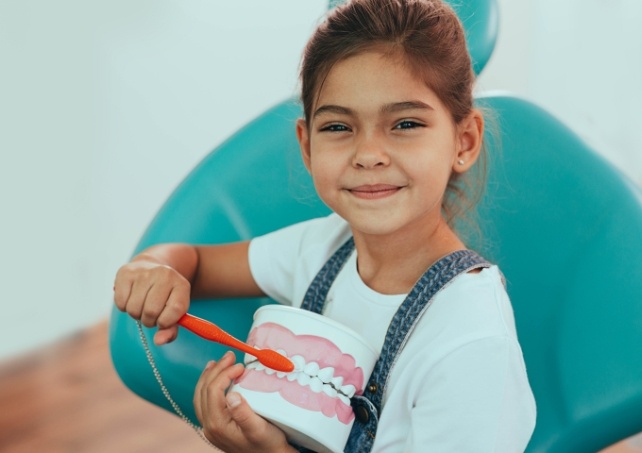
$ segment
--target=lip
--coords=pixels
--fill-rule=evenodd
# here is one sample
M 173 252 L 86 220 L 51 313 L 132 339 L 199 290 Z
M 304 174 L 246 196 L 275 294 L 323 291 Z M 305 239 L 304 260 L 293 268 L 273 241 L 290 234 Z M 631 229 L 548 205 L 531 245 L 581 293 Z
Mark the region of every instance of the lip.
M 403 186 L 392 185 L 388 184 L 364 184 L 347 189 L 351 194 L 358 198 L 365 199 L 379 199 L 388 197 L 393 195 L 403 188 Z

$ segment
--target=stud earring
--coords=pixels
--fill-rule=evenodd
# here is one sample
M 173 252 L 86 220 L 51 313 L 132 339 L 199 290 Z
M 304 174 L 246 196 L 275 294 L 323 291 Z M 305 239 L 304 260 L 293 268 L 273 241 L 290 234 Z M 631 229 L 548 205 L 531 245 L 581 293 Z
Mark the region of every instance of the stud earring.
M 460 159 L 456 162 L 460 165 L 464 165 L 465 161 L 462 159 Z

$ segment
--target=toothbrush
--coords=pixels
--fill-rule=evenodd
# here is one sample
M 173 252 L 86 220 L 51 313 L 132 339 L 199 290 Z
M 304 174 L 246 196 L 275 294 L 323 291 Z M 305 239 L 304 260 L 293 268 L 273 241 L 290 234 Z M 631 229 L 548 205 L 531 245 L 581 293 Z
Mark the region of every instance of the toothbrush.
M 178 324 L 199 336 L 208 340 L 232 347 L 241 351 L 255 356 L 262 365 L 277 371 L 288 372 L 292 372 L 295 368 L 293 363 L 289 359 L 273 350 L 267 349 L 256 349 L 237 339 L 213 323 L 189 314 L 185 314 L 178 322 Z

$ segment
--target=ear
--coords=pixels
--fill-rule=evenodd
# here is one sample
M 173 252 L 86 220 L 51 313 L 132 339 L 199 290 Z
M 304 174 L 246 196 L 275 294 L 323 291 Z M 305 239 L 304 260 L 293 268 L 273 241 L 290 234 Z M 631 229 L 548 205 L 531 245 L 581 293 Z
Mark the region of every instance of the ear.
M 479 110 L 473 109 L 469 115 L 457 126 L 457 151 L 452 167 L 454 172 L 459 173 L 463 173 L 470 169 L 476 161 L 479 156 L 483 139 L 484 127 L 484 123 L 483 116 Z
M 310 172 L 311 166 L 310 140 L 308 128 L 306 123 L 304 119 L 298 119 L 296 123 L 296 134 L 299 144 L 303 162 L 309 173 Z

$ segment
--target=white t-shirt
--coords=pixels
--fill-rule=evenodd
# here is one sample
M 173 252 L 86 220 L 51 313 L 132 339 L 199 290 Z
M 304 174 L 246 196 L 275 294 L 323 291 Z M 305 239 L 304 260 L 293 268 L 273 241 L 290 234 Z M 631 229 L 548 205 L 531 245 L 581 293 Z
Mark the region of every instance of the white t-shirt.
M 477 273 L 462 274 L 439 292 L 413 332 L 391 371 L 385 392 L 373 452 L 481 452 L 523 452 L 533 432 L 536 416 L 535 402 L 528 381 L 521 349 L 517 339 L 512 308 L 496 265 Z M 299 307 L 310 283 L 327 260 L 352 235 L 348 224 L 335 213 L 327 217 L 300 223 L 252 240 L 249 251 L 250 269 L 257 283 L 268 296 L 281 303 Z M 406 295 L 382 295 L 364 284 L 357 271 L 356 252 L 353 252 L 331 287 L 323 314 L 350 327 L 368 340 L 376 350 L 381 350 L 389 322 Z

